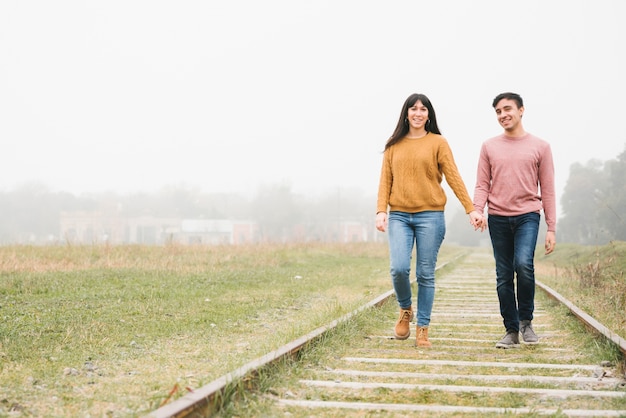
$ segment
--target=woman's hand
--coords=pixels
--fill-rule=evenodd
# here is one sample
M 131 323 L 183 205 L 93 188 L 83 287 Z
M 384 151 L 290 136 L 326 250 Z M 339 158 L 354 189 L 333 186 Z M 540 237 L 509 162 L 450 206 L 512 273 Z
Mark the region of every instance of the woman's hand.
M 476 211 L 474 210 L 468 214 L 470 219 L 470 223 L 474 228 L 476 230 L 480 229 L 482 233 L 487 227 L 487 222 L 484 216 L 480 214 Z
M 378 212 L 376 216 L 376 229 L 382 232 L 385 232 L 387 228 L 387 224 L 388 222 L 387 217 L 387 213 L 385 212 Z

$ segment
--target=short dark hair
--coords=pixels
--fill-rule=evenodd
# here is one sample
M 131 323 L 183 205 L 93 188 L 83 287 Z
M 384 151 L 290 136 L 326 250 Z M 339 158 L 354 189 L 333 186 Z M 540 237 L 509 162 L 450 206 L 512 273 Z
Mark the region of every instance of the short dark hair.
M 510 92 L 506 92 L 500 94 L 496 96 L 494 100 L 493 99 L 492 107 L 495 108 L 500 101 L 504 99 L 507 99 L 512 100 L 516 102 L 518 108 L 520 108 L 524 106 L 522 97 L 518 94 Z

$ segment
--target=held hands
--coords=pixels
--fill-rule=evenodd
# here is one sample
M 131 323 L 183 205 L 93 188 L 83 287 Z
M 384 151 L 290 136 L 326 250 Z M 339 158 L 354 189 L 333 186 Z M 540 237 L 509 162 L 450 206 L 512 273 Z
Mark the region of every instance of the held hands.
M 481 233 L 487 228 L 487 219 L 476 211 L 474 210 L 469 213 L 470 220 L 470 224 L 474 227 L 474 231 L 480 230 Z M 376 215 L 376 229 L 382 232 L 387 231 L 387 212 L 378 212 Z M 548 247 L 548 239 L 546 236 L 546 252 Z M 554 244 L 554 232 L 552 241 Z M 554 248 L 554 245 L 551 247 Z
M 378 212 L 376 216 L 376 229 L 382 232 L 385 232 L 387 228 L 388 221 L 386 212 Z
M 471 224 L 474 228 L 476 230 L 480 229 L 482 233 L 487 227 L 487 221 L 485 217 L 481 215 L 476 211 L 469 212 L 469 215 Z M 549 231 L 546 233 L 545 246 L 545 255 L 551 254 L 554 250 L 556 246 L 556 236 L 554 231 Z
M 469 213 L 470 223 L 474 228 L 475 231 L 479 229 L 482 233 L 487 227 L 487 222 L 485 217 L 474 210 L 475 211 L 473 211 Z
M 470 223 L 474 228 L 476 230 L 480 229 L 482 233 L 487 227 L 487 222 L 485 217 L 476 211 L 469 212 Z M 388 221 L 386 212 L 379 212 L 376 216 L 376 229 L 382 232 L 386 232 Z M 546 240 L 546 249 L 548 244 Z

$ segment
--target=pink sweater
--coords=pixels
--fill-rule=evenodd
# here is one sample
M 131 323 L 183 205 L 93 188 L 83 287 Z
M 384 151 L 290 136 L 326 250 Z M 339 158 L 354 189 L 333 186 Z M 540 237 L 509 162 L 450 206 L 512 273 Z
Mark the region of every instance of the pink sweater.
M 482 146 L 478 163 L 477 178 L 473 201 L 474 207 L 481 214 L 487 204 L 489 214 L 504 216 L 515 216 L 532 212 L 539 212 L 543 209 L 548 230 L 556 232 L 556 203 L 554 179 L 554 168 L 551 149 L 549 143 L 528 133 L 522 137 L 509 137 L 503 134 L 485 141 Z

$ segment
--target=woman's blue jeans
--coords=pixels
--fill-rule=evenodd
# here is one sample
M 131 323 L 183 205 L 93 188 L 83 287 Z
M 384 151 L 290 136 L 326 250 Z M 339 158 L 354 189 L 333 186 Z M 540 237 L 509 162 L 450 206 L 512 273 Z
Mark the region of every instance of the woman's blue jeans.
M 417 326 L 429 326 L 435 291 L 435 269 L 439 250 L 444 238 L 446 229 L 444 211 L 430 211 L 411 213 L 391 211 L 388 218 L 388 228 L 390 255 L 390 269 L 392 282 L 399 306 L 403 309 L 411 308 L 412 300 L 410 273 L 411 260 L 414 244 L 416 248 L 415 272 L 417 284 Z
M 515 216 L 502 216 L 488 215 L 488 223 L 496 267 L 496 284 L 502 318 L 506 331 L 519 331 L 519 324 L 521 320 L 533 320 L 535 290 L 534 257 L 540 221 L 540 215 L 534 212 Z M 514 276 L 517 275 L 517 299 L 515 292 Z

